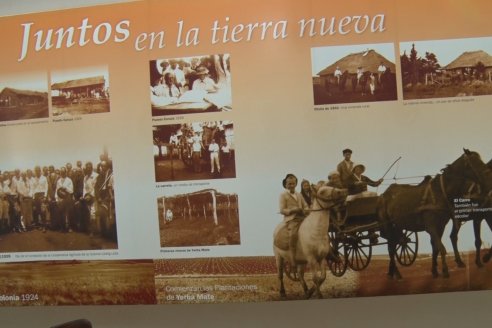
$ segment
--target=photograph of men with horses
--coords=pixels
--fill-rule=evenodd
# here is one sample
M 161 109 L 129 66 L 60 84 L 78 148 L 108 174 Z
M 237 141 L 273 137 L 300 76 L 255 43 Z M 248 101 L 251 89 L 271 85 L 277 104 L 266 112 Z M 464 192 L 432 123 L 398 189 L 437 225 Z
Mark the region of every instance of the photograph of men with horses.
M 227 193 L 219 191 L 215 189 L 203 189 L 181 194 L 171 194 L 167 196 L 162 196 L 157 199 L 161 246 L 162 247 L 211 246 L 240 245 L 238 197 L 236 193 Z
M 314 102 L 315 105 L 367 102 L 397 100 L 397 95 L 394 44 L 373 44 L 350 46 L 315 47 L 311 49 Z
M 150 76 L 150 97 L 153 116 L 170 115 L 178 115 L 196 113 L 226 111 L 232 111 L 230 54 L 213 54 L 213 55 L 151 60 L 149 64 Z
M 492 95 L 492 37 L 485 38 L 478 38 L 405 42 L 400 43 L 400 59 L 402 74 L 403 96 L 405 100 L 415 99 Z
M 51 72 L 51 89 L 52 115 L 56 117 L 65 116 L 78 116 L 88 114 L 105 113 L 110 112 L 109 77 L 108 66 L 97 66 L 95 67 L 87 67 L 73 68 L 65 70 L 55 70 Z
M 29 73 L 10 75 L 2 75 L 0 82 L 0 122 L 23 120 L 32 119 L 48 118 L 49 114 L 48 105 L 48 91 L 47 72 L 34 72 Z
M 213 179 L 236 178 L 234 131 L 234 125 L 232 121 L 209 121 L 207 122 L 198 122 L 157 126 L 153 127 L 155 176 L 156 182 Z
M 118 249 L 117 239 L 112 164 L 111 158 L 105 149 L 99 156 L 95 149 L 93 154 L 82 159 L 78 157 L 64 160 L 53 160 L 43 159 L 30 165 L 26 164 L 14 167 L 3 166 L 0 175 L 0 252 L 29 252 L 108 249 Z

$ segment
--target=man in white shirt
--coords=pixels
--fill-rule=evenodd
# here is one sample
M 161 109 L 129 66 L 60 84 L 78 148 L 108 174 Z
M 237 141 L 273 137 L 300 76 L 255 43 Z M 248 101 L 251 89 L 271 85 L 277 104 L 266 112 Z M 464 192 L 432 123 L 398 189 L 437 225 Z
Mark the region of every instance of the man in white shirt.
M 46 213 L 43 209 L 43 203 L 46 201 L 48 189 L 48 182 L 46 177 L 41 174 L 41 169 L 38 165 L 34 169 L 34 176 L 31 180 L 31 188 L 33 195 L 34 199 L 34 203 L 33 212 L 34 216 L 33 221 L 34 225 L 42 227 L 44 230 L 46 227 Z
M 215 139 L 212 139 L 208 149 L 210 153 L 211 173 L 213 174 L 215 170 L 215 167 L 217 167 L 217 170 L 220 175 L 219 151 L 219 146 L 215 141 Z
M 96 210 L 95 201 L 95 187 L 96 181 L 98 174 L 94 171 L 92 162 L 87 162 L 84 167 L 83 188 L 83 195 L 79 202 L 79 208 L 81 221 L 80 224 L 80 228 L 82 232 L 89 232 L 90 224 L 91 222 L 95 222 L 95 216 Z
M 334 76 L 336 79 L 337 80 L 337 84 L 340 84 L 340 77 L 342 76 L 342 72 L 340 68 L 337 65 L 335 72 L 334 71 Z
M 61 227 L 64 232 L 72 232 L 73 222 L 72 223 L 73 201 L 73 183 L 71 179 L 67 176 L 67 171 L 65 167 L 60 167 L 60 176 L 57 182 L 56 187 L 55 195 L 59 212 L 59 216 Z
M 201 66 L 197 69 L 196 73 L 199 78 L 193 82 L 192 89 L 193 90 L 200 90 L 205 91 L 209 93 L 218 91 L 219 87 L 218 86 L 208 75 L 209 72 L 207 68 Z

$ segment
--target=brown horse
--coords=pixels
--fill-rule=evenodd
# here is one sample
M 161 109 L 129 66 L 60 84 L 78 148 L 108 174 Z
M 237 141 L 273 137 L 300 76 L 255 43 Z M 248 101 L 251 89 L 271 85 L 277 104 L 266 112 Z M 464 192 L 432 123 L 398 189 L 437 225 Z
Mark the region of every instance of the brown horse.
M 492 231 L 492 212 L 488 211 L 483 212 L 474 212 L 470 213 L 469 218 L 473 223 L 473 227 L 475 239 L 475 246 L 476 250 L 475 257 L 475 263 L 477 267 L 483 267 L 482 261 L 485 263 L 491 259 L 492 255 L 492 246 L 489 250 L 480 260 L 480 252 L 482 244 L 481 235 L 481 224 L 484 219 Z M 468 194 L 464 198 L 470 199 L 475 203 L 479 203 L 479 208 L 484 209 L 492 207 L 492 192 L 490 191 L 482 190 L 479 185 L 473 182 L 468 182 Z M 462 223 L 458 223 L 454 224 L 450 236 L 452 242 L 455 259 L 458 267 L 465 267 L 458 250 L 457 241 L 458 243 L 458 233 Z M 486 180 L 491 181 L 492 177 L 492 160 L 487 163 L 487 167 L 491 170 Z
M 441 256 L 443 277 L 450 277 L 445 257 L 446 250 L 441 240 L 446 225 L 449 221 L 454 211 L 453 204 L 455 199 L 463 196 L 466 192 L 467 181 L 470 180 L 482 186 L 488 168 L 481 159 L 479 154 L 465 149 L 463 155 L 442 170 L 442 174 L 438 174 L 426 184 L 413 187 L 402 188 L 398 185 L 392 185 L 381 196 L 378 208 L 378 215 L 381 233 L 388 241 L 388 249 L 390 260 L 388 274 L 390 278 L 400 279 L 401 275 L 396 265 L 395 258 L 398 241 L 403 237 L 403 230 L 416 231 L 414 232 L 425 231 L 431 236 L 432 252 L 432 273 L 434 277 L 438 277 L 437 264 L 437 255 Z

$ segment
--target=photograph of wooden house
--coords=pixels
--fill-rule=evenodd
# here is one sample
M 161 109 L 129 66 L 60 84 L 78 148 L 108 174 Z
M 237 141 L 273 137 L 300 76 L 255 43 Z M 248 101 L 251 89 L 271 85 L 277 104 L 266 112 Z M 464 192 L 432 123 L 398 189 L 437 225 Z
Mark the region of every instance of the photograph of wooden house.
M 402 73 L 403 96 L 405 100 L 414 99 L 456 97 L 487 95 L 492 95 L 492 38 L 471 38 L 469 39 L 441 40 L 406 42 L 400 44 L 400 58 Z
M 34 73 L 30 74 L 18 74 L 10 76 L 2 76 L 0 84 L 0 122 L 20 120 L 31 119 L 46 118 L 49 116 L 48 105 L 48 92 L 47 77 L 46 73 Z
M 397 99 L 394 46 L 393 44 L 370 44 L 366 45 L 323 47 L 311 48 L 314 103 L 316 105 L 384 101 Z
M 237 193 L 232 193 L 220 192 L 215 189 L 204 189 L 187 193 L 164 196 L 157 198 L 159 217 L 161 247 L 206 246 L 236 245 L 240 244 L 238 197 Z
M 72 70 L 56 71 L 51 73 L 51 92 L 52 116 L 67 115 L 80 115 L 110 112 L 109 84 L 108 71 L 107 67 L 87 67 Z

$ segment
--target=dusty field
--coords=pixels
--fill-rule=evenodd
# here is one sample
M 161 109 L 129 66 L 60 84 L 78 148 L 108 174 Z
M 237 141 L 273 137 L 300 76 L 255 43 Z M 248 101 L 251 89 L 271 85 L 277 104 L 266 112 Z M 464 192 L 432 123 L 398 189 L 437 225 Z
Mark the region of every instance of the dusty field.
M 314 101 L 314 105 L 321 105 L 336 104 L 349 103 L 372 102 L 380 101 L 397 100 L 396 87 L 394 91 L 381 90 L 377 90 L 374 95 L 371 95 L 368 86 L 366 92 L 363 96 L 358 86 L 354 94 L 352 92 L 351 87 L 346 89 L 345 91 L 341 92 L 336 88 L 334 87 L 327 91 L 320 85 L 313 85 Z
M 413 89 L 409 88 L 403 88 L 403 96 L 405 100 L 416 99 L 440 98 L 453 97 L 473 96 L 488 95 L 492 94 L 492 84 L 484 84 L 482 85 L 450 85 L 441 87 L 429 85 L 422 85 L 414 87 Z
M 43 105 L 31 105 L 18 108 L 0 108 L 0 121 L 8 121 L 29 119 L 48 118 L 49 114 L 48 108 L 48 104 Z
M 240 258 L 192 259 L 156 261 L 156 291 L 158 303 L 210 303 L 271 301 L 282 300 L 279 295 L 279 286 L 273 257 L 245 257 Z M 425 255 L 418 258 L 411 267 L 400 267 L 403 280 L 389 280 L 386 274 L 388 263 L 387 256 L 375 256 L 365 270 L 357 273 L 349 269 L 342 278 L 335 278 L 329 271 L 322 287 L 323 298 L 356 297 L 432 293 L 492 289 L 492 262 L 478 270 L 473 261 L 473 254 L 464 253 L 463 259 L 468 266 L 464 268 L 457 268 L 452 258 L 448 256 L 448 264 L 450 271 L 450 279 L 433 278 L 430 272 L 430 257 Z M 299 300 L 305 298 L 300 284 L 285 278 L 286 300 Z M 311 274 L 307 272 L 306 279 L 308 285 L 312 285 Z
M 65 233 L 54 231 L 48 231 L 44 233 L 38 230 L 35 230 L 23 233 L 11 233 L 0 235 L 0 252 L 8 253 L 9 252 L 24 252 L 47 251 L 82 250 L 118 249 L 117 243 L 97 236 L 90 237 L 88 234 L 75 232 L 69 233 Z
M 155 174 L 156 182 L 171 181 L 199 180 L 210 179 L 219 179 L 234 178 L 236 177 L 235 164 L 234 162 L 228 163 L 228 166 L 224 166 L 223 160 L 221 163 L 221 173 L 216 172 L 212 173 L 210 171 L 211 168 L 209 163 L 202 159 L 201 172 L 193 172 L 193 167 L 186 167 L 182 160 L 174 158 L 171 166 L 171 160 L 167 158 L 163 159 L 155 158 Z
M 6 301 L 0 302 L 0 306 L 23 305 L 95 305 L 118 304 L 155 304 L 153 261 L 98 261 L 76 262 L 62 261 L 64 262 L 39 262 L 0 264 L 0 295 L 16 295 L 20 297 L 21 301 Z M 22 295 L 37 295 L 24 297 L 28 300 L 22 300 Z
M 415 263 L 409 267 L 399 267 L 402 275 L 403 279 L 399 281 L 388 279 L 386 275 L 388 264 L 386 257 L 374 258 L 366 270 L 362 271 L 359 275 L 359 288 L 356 296 L 398 295 L 447 292 L 477 290 L 485 290 L 492 289 L 492 263 L 485 264 L 483 268 L 477 268 L 474 262 L 474 252 L 469 253 L 464 253 L 462 257 L 466 265 L 466 268 L 458 268 L 456 265 L 452 256 L 447 256 L 447 263 L 449 268 L 450 278 L 445 280 L 442 276 L 434 279 L 431 274 L 431 260 L 429 256 L 423 256 L 417 259 Z
M 110 108 L 109 100 L 101 100 L 97 101 L 95 100 L 91 102 L 85 102 L 77 103 L 66 105 L 61 105 L 53 106 L 53 114 L 55 117 L 64 113 L 72 115 L 79 115 L 100 113 L 109 112 Z
M 226 224 L 227 220 L 223 219 L 219 216 L 219 222 L 225 223 L 215 226 L 211 217 L 208 220 L 200 219 L 191 220 L 177 219 L 165 224 L 160 223 L 160 233 L 161 247 L 199 246 L 228 245 L 240 244 L 239 227 L 239 222 L 237 219 L 231 224 Z

